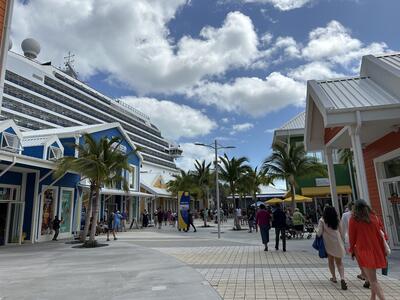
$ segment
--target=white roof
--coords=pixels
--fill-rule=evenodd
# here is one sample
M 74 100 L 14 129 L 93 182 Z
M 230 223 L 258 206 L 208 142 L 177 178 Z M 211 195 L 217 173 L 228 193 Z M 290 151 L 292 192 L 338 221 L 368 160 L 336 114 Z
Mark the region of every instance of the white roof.
M 355 78 L 350 78 L 331 80 L 318 81 L 317 84 L 325 97 L 321 101 L 324 108 L 328 110 L 355 109 L 363 110 L 372 107 L 392 105 L 400 105 L 400 99 L 393 96 L 386 91 L 369 78 L 367 77 L 353 77 Z
M 107 130 L 113 128 L 118 128 L 124 137 L 126 141 L 130 144 L 133 149 L 136 149 L 136 147 L 120 124 L 117 122 L 113 122 L 115 123 L 110 123 L 89 125 L 66 127 L 55 128 L 40 130 L 35 130 L 23 132 L 22 134 L 24 138 L 33 137 L 37 137 L 35 138 L 46 136 L 54 135 L 60 138 L 65 137 L 71 137 L 82 134 L 87 133 L 92 133 L 100 131 Z M 138 152 L 137 154 L 141 161 L 143 161 L 142 155 Z
M 159 177 L 161 176 L 163 182 L 166 183 L 173 179 L 173 177 L 168 174 L 164 174 L 156 173 L 148 172 L 150 173 L 141 173 L 140 178 L 140 182 L 143 187 L 144 188 L 158 197 L 171 197 L 172 195 L 167 189 L 155 187 L 154 184 Z
M 290 120 L 283 125 L 279 128 L 276 130 L 285 130 L 304 129 L 305 127 L 305 111 L 300 113 Z
M 280 189 L 274 187 L 269 185 L 262 185 L 258 188 L 260 188 L 260 193 L 257 194 L 260 195 L 269 195 L 273 196 L 284 195 L 288 192 L 287 191 Z
M 377 56 L 376 57 L 383 62 L 393 67 L 398 70 L 400 70 L 400 53 L 391 53 L 393 54 L 388 54 Z

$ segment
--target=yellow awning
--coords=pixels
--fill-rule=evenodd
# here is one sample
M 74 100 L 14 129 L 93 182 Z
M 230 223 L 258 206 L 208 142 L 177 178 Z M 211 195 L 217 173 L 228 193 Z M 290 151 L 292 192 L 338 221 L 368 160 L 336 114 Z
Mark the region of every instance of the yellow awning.
M 295 202 L 297 203 L 308 202 L 312 202 L 312 198 L 309 198 L 302 195 L 297 195 L 296 193 L 295 198 Z M 285 197 L 284 202 L 292 202 L 292 200 L 291 196 L 286 198 Z
M 326 186 L 322 187 L 307 187 L 301 188 L 301 191 L 302 195 L 310 197 L 331 195 L 330 194 L 330 188 L 329 186 Z M 336 187 L 338 195 L 339 194 L 352 194 L 352 190 L 350 186 L 346 185 L 342 186 L 338 186 Z
M 284 201 L 281 199 L 277 198 L 273 198 L 264 202 L 267 204 L 271 204 L 270 205 L 282 203 Z

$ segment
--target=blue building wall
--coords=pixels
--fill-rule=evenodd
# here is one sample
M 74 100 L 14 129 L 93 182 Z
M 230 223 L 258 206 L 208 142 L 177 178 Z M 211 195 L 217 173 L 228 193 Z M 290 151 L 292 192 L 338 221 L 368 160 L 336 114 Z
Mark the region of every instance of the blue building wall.
M 25 209 L 24 214 L 23 231 L 26 235 L 26 239 L 31 239 L 32 219 L 33 208 L 34 198 L 35 186 L 36 174 L 34 173 L 29 173 L 27 176 L 27 181 L 25 197 Z
M 23 155 L 27 155 L 27 156 L 39 158 L 43 158 L 44 148 L 44 146 L 34 146 L 32 147 L 24 147 L 23 151 L 22 152 Z
M 64 148 L 64 156 L 74 156 L 75 154 L 75 147 L 74 149 L 75 142 L 75 138 L 71 137 L 73 138 L 64 138 L 60 139 L 61 142 Z

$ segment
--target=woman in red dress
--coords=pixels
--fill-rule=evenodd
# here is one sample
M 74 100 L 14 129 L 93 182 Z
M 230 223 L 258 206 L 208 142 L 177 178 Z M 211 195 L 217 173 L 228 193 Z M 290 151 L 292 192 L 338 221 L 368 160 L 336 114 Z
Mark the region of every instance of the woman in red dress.
M 380 220 L 372 211 L 365 201 L 359 200 L 355 202 L 352 216 L 349 222 L 349 237 L 350 247 L 349 251 L 354 259 L 355 255 L 360 266 L 364 271 L 371 286 L 371 300 L 378 298 L 382 300 L 385 299 L 382 288 L 377 280 L 376 269 L 386 268 L 387 264 L 386 252 L 384 244 L 384 238 L 387 239 L 383 226 Z

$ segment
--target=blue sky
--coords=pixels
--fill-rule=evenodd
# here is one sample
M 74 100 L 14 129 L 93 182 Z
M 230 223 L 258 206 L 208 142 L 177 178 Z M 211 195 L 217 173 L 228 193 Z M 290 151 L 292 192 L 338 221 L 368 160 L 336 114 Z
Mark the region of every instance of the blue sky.
M 43 46 L 39 59 L 61 65 L 63 56 L 70 50 L 76 55 L 75 67 L 83 80 L 109 96 L 121 98 L 148 114 L 166 136 L 180 143 L 186 152 L 186 157 L 179 162 L 181 167 L 188 168 L 194 159 L 210 159 L 212 154 L 204 149 L 194 147 L 193 142 L 210 142 L 217 137 L 226 145 L 236 145 L 236 149 L 228 152 L 232 155 L 247 156 L 255 167 L 269 154 L 273 129 L 278 127 L 304 109 L 305 85 L 307 79 L 319 79 L 357 74 L 361 56 L 399 50 L 400 46 L 398 37 L 400 2 L 396 0 L 229 0 L 117 0 L 112 2 L 103 0 L 65 0 L 62 4 L 55 0 L 34 0 L 16 4 L 12 30 L 14 46 L 28 36 L 36 38 Z

